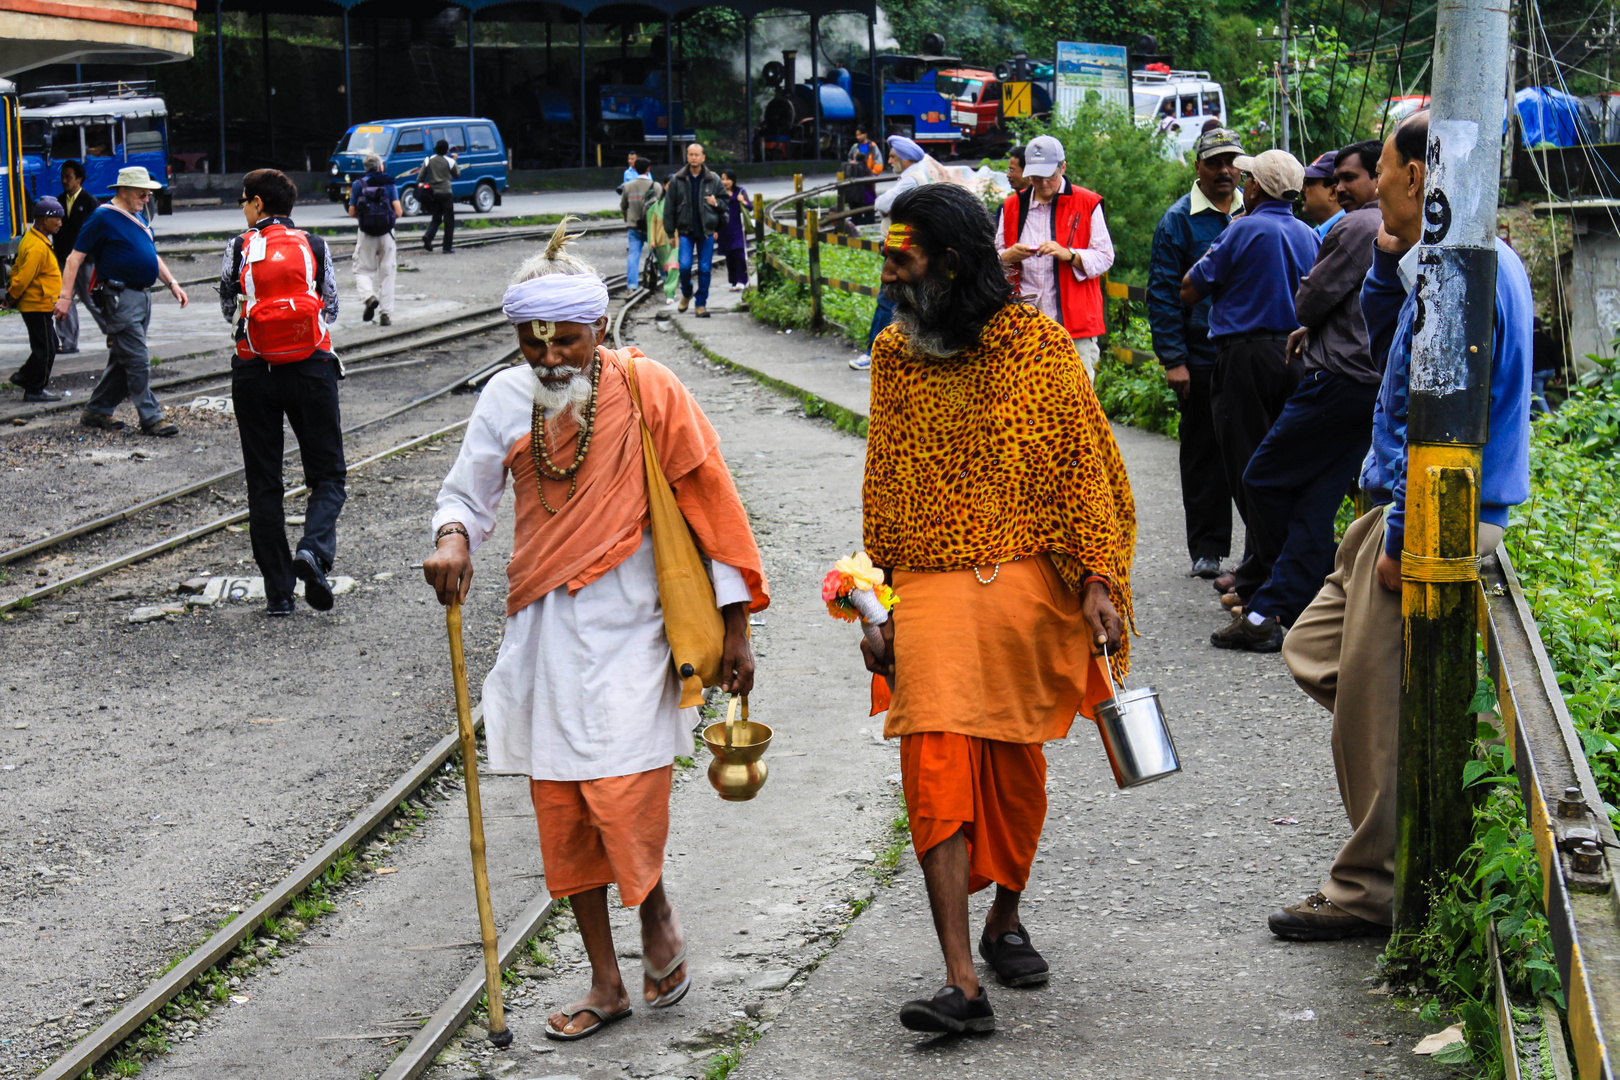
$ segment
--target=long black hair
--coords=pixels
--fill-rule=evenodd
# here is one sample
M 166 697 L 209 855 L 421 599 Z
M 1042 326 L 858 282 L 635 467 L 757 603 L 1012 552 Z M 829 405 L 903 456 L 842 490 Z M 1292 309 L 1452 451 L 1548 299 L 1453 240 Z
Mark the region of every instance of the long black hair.
M 1012 299 L 1012 290 L 995 247 L 992 221 L 983 203 L 963 187 L 949 183 L 932 183 L 903 191 L 891 205 L 890 221 L 914 228 L 914 241 L 928 256 L 930 277 L 947 284 L 950 290 L 949 325 L 941 329 L 961 347 L 976 337 L 990 318 Z

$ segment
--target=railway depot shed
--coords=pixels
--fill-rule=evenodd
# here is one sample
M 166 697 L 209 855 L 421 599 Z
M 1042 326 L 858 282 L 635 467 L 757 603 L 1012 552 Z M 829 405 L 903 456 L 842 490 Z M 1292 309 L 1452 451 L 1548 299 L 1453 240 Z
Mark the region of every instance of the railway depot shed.
M 209 158 L 209 172 L 237 172 L 262 166 L 321 171 L 337 138 L 350 124 L 391 117 L 470 114 L 496 120 L 518 169 L 548 169 L 620 165 L 628 148 L 662 161 L 676 160 L 695 129 L 722 132 L 738 146 L 733 159 L 753 158 L 757 67 L 770 57 L 754 56 L 756 36 L 768 21 L 768 40 L 793 42 L 806 56 L 822 55 L 813 71 L 826 77 L 834 64 L 821 39 L 821 20 L 839 14 L 845 61 L 869 64 L 875 49 L 875 0 L 799 0 L 787 5 L 742 0 L 696 6 L 684 0 L 461 0 L 451 5 L 432 0 L 200 0 L 195 60 L 154 70 L 174 113 L 177 150 Z M 606 115 L 604 88 L 626 92 L 645 117 L 646 132 L 627 147 L 621 112 Z M 734 41 L 741 26 L 739 55 L 716 57 L 712 48 L 718 32 Z

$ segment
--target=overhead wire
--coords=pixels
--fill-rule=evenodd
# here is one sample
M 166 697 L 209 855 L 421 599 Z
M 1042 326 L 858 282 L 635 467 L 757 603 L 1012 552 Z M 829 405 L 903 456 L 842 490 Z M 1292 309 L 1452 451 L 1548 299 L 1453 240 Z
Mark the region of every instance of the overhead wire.
M 1359 128 L 1359 123 L 1365 100 L 1367 87 L 1370 81 L 1373 56 L 1373 52 L 1369 51 L 1366 71 L 1363 77 L 1363 82 L 1355 119 L 1352 125 L 1352 132 Z M 1378 40 L 1382 21 L 1383 9 L 1380 3 L 1377 19 L 1375 23 L 1373 42 Z
M 1330 117 L 1336 116 L 1334 109 L 1334 90 L 1341 51 L 1340 29 L 1343 25 L 1343 21 L 1347 0 L 1341 0 L 1341 5 L 1334 29 L 1334 52 L 1333 61 L 1330 71 L 1330 80 L 1327 95 L 1327 112 Z
M 1383 110 L 1379 124 L 1379 129 L 1381 133 L 1388 121 L 1388 116 L 1392 103 L 1393 91 L 1398 84 L 1396 81 L 1402 70 L 1402 65 L 1407 42 L 1408 31 L 1412 21 L 1411 12 L 1412 4 L 1409 0 L 1406 17 L 1403 21 L 1402 33 L 1395 63 L 1391 69 L 1389 84 L 1386 90 L 1386 96 Z

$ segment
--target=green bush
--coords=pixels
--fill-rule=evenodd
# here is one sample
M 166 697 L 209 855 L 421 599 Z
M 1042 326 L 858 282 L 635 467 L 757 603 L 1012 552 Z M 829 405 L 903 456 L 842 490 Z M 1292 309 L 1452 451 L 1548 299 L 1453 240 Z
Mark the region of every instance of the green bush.
M 1554 415 L 1536 420 L 1531 437 L 1531 496 L 1514 511 L 1505 542 L 1522 585 L 1611 821 L 1620 815 L 1620 613 L 1620 517 L 1612 495 L 1612 475 L 1620 450 L 1620 375 L 1600 360 L 1600 368 Z M 1489 921 L 1496 920 L 1506 978 L 1515 992 L 1563 1002 L 1542 903 L 1542 876 L 1520 789 L 1502 747 L 1485 742 L 1481 759 L 1468 763 L 1463 781 L 1489 789 L 1475 815 L 1474 840 L 1459 868 L 1435 895 L 1427 924 L 1419 933 L 1392 940 L 1385 959 L 1391 975 L 1424 985 L 1458 1008 L 1489 1068 L 1495 1021 L 1484 1003 L 1489 996 L 1486 932 Z M 1474 703 L 1483 709 L 1495 698 Z M 1482 739 L 1495 733 L 1482 726 Z
M 1179 439 L 1179 410 L 1177 400 L 1165 379 L 1163 366 L 1150 361 L 1128 364 L 1116 358 L 1110 350 L 1114 346 L 1151 351 L 1151 340 L 1146 318 L 1130 318 L 1131 305 L 1114 302 L 1108 323 L 1115 330 L 1108 339 L 1098 363 L 1094 388 L 1105 413 L 1112 420 Z

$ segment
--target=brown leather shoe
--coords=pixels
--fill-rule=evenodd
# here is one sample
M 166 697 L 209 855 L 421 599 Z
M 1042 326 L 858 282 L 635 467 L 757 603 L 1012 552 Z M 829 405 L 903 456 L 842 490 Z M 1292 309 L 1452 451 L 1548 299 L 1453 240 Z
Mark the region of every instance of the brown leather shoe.
M 678 312 L 682 313 L 686 312 L 690 303 L 690 298 L 683 295 L 680 299 L 677 306 Z
M 1236 582 L 1235 575 L 1231 572 L 1226 572 L 1212 579 L 1211 583 L 1217 593 L 1224 594 L 1231 592 L 1235 586 Z
M 1274 912 L 1268 919 L 1269 928 L 1277 936 L 1288 940 L 1305 941 L 1335 940 L 1364 936 L 1381 936 L 1389 934 L 1390 927 L 1366 920 L 1337 908 L 1319 891 L 1301 901 Z
M 701 305 L 696 307 L 695 312 L 695 317 L 700 318 L 706 318 L 710 317 L 707 307 Z
M 1239 611 L 1242 607 L 1242 601 L 1240 596 L 1234 591 L 1229 591 L 1222 595 L 1221 602 L 1228 610 Z

